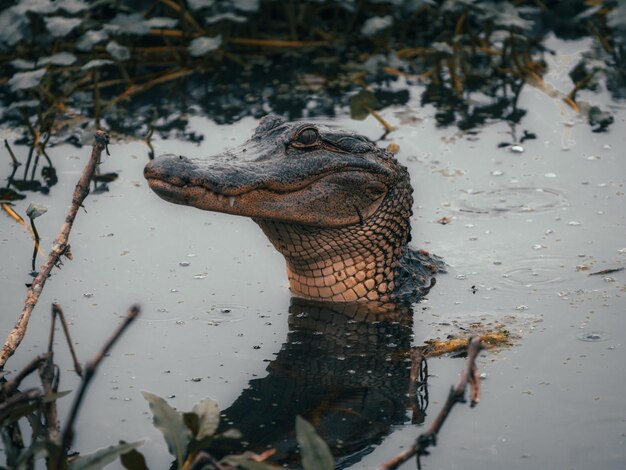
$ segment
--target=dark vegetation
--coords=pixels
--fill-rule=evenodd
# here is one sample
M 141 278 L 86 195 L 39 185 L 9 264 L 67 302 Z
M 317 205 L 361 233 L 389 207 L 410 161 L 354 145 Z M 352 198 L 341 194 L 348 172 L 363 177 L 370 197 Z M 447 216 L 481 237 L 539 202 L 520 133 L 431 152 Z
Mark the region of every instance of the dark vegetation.
M 26 130 L 25 141 L 34 145 L 38 154 L 46 144 L 64 140 L 78 144 L 89 141 L 94 129 L 103 127 L 110 132 L 149 140 L 153 132 L 195 140 L 204 138 L 187 130 L 187 116 L 198 112 L 225 124 L 249 115 L 259 117 L 271 111 L 291 118 L 334 115 L 338 108 L 349 106 L 357 120 L 389 105 L 408 102 L 411 84 L 422 83 L 421 105 L 433 104 L 438 124 L 468 130 L 496 119 L 518 124 L 526 112 L 516 103 L 521 89 L 527 84 L 549 90 L 542 78 L 546 71 L 545 55 L 554 53 L 545 46 L 545 39 L 552 34 L 569 40 L 588 36 L 594 40 L 593 52 L 570 70 L 571 90 L 553 96 L 585 115 L 599 132 L 613 121 L 608 113 L 577 101 L 578 91 L 606 86 L 615 97 L 625 97 L 624 38 L 626 11 L 622 2 L 607 0 L 525 0 L 507 1 L 447 0 L 343 1 L 177 0 L 90 2 L 77 0 L 6 2 L 0 17 L 0 121 Z
M 105 129 L 116 137 L 141 138 L 149 145 L 153 133 L 195 141 L 205 138 L 188 130 L 188 117 L 197 113 L 227 124 L 249 115 L 258 117 L 271 111 L 291 118 L 328 116 L 347 109 L 356 120 L 373 114 L 388 132 L 393 128 L 376 112 L 390 105 L 407 103 L 415 88 L 420 90 L 421 105 L 433 105 L 438 124 L 472 132 L 491 122 L 505 120 L 514 128 L 526 115 L 517 102 L 523 86 L 533 86 L 585 116 L 595 131 L 604 132 L 614 120 L 608 112 L 578 99 L 581 90 L 595 91 L 605 86 L 617 100 L 626 98 L 626 8 L 624 2 L 593 0 L 526 0 L 508 1 L 446 0 L 334 1 L 176 0 L 89 2 L 81 0 L 0 1 L 0 123 L 18 130 L 31 151 L 23 168 L 5 141 L 14 166 L 5 188 L 0 190 L 3 211 L 25 224 L 6 201 L 22 198 L 25 191 L 48 191 L 58 181 L 45 147 L 62 142 L 90 144 L 97 129 Z M 0 377 L 0 428 L 7 468 L 33 468 L 45 458 L 47 468 L 97 468 L 121 456 L 122 465 L 133 470 L 146 468 L 137 443 L 122 443 L 78 458 L 72 450 L 73 423 L 90 380 L 103 357 L 126 326 L 121 327 L 99 354 L 83 369 L 75 358 L 75 372 L 85 374 L 63 429 L 56 412 L 60 378 L 52 350 L 54 323 L 58 317 L 72 347 L 60 307 L 54 306 L 49 351 L 33 359 L 21 372 Z M 174 410 L 162 398 L 146 393 L 156 427 L 162 431 L 177 468 L 276 468 L 264 462 L 271 454 L 230 456 L 218 461 L 203 449 L 215 438 L 238 440 L 236 430 L 218 431 L 219 411 L 215 403 L 206 399 L 185 413 Z M 545 39 L 552 34 L 565 39 L 591 38 L 593 47 L 570 72 L 571 89 L 564 93 L 550 88 L 542 78 L 547 73 Z M 473 346 L 460 385 L 452 391 L 442 413 L 408 452 L 382 468 L 389 468 L 414 455 L 425 455 L 453 404 L 462 401 L 466 384 L 474 385 L 473 400 L 478 396 L 474 359 L 479 347 Z M 308 422 L 299 418 L 295 424 L 304 469 L 333 468 L 335 464 L 328 448 Z M 46 260 L 49 270 L 32 274 L 39 293 L 51 270 L 60 266 L 61 257 L 71 259 L 68 238 L 71 221 L 62 244 Z M 424 356 L 411 351 L 413 396 L 425 389 Z M 86 197 L 92 180 L 96 190 L 115 179 L 115 174 L 99 175 L 96 157 L 80 190 Z M 22 380 L 38 370 L 42 386 L 22 390 Z M 20 345 L 8 339 L 3 350 L 2 366 Z M 24 308 L 32 311 L 37 301 L 30 286 Z M 533 136 L 512 134 L 517 142 Z M 124 326 L 139 312 L 132 309 Z M 73 207 L 75 216 L 82 199 Z

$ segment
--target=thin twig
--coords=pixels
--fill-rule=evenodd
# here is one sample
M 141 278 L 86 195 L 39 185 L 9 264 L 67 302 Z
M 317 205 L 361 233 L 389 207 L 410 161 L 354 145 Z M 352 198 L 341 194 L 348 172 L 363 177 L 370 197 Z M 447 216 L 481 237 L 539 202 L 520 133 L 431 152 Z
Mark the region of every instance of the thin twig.
M 468 349 L 468 353 L 465 368 L 456 386 L 451 389 L 445 404 L 427 431 L 419 436 L 413 445 L 407 449 L 378 467 L 378 470 L 390 470 L 395 469 L 414 456 L 425 455 L 429 446 L 436 445 L 437 435 L 454 405 L 457 403 L 465 402 L 465 391 L 469 383 L 471 389 L 470 394 L 472 407 L 479 402 L 479 379 L 475 362 L 477 356 L 482 349 L 482 343 L 480 337 L 473 337 L 470 341 Z
M 62 446 L 62 450 L 67 450 L 71 445 L 73 440 L 74 434 L 73 426 L 76 419 L 87 388 L 96 372 L 97 369 L 101 362 L 125 330 L 140 313 L 139 307 L 135 305 L 131 307 L 127 315 L 124 320 L 110 338 L 108 339 L 103 348 L 93 359 L 86 364 L 83 379 L 77 394 L 75 398 L 61 438 Z
M 192 73 L 196 70 L 190 69 L 182 69 L 165 73 L 145 83 L 130 86 L 120 95 L 112 99 L 106 104 L 105 109 L 109 109 L 110 108 L 119 102 L 127 99 L 136 94 L 147 90 L 156 85 L 180 78 Z
M 54 354 L 51 348 L 45 360 L 40 364 L 39 371 L 39 375 L 41 380 L 44 396 L 48 396 L 57 392 L 59 379 L 57 366 L 54 363 Z M 59 434 L 59 424 L 56 403 L 56 399 L 42 404 L 42 408 L 47 434 L 54 441 L 58 440 Z M 55 328 L 53 322 L 50 329 Z
M 30 218 L 30 222 L 32 231 L 34 238 L 34 246 L 32 258 L 32 271 L 35 272 L 36 268 L 35 263 L 36 265 L 36 258 L 39 251 L 40 253 L 40 244 L 39 246 L 40 238 L 34 222 L 34 218 Z
M 52 303 L 52 308 L 53 318 L 58 316 L 60 320 L 74 364 L 74 368 L 76 373 L 81 377 L 83 377 L 82 368 L 75 352 L 67 323 L 65 317 L 64 313 L 60 305 L 56 303 Z
M 38 301 L 46 281 L 52 269 L 57 263 L 68 247 L 68 239 L 73 223 L 78 211 L 89 192 L 89 185 L 96 165 L 100 158 L 102 151 L 106 148 L 108 141 L 108 135 L 102 131 L 96 131 L 91 157 L 86 165 L 73 193 L 72 202 L 64 222 L 54 242 L 53 247 L 45 263 L 27 291 L 24 307 L 15 326 L 8 336 L 0 352 L 0 369 L 3 368 L 8 358 L 12 356 L 24 337 L 31 314 Z
M 37 388 L 33 388 L 17 394 L 9 398 L 0 405 L 0 422 L 4 420 L 9 414 L 13 412 L 15 406 L 21 403 L 31 401 L 41 397 L 41 391 Z
M 4 144 L 8 151 L 13 163 L 13 166 L 16 167 L 20 166 L 21 164 L 17 159 L 10 146 L 7 139 L 5 139 L 4 142 Z
M 21 225 L 30 233 L 34 235 L 29 225 L 25 222 L 23 218 L 12 209 L 9 203 L 3 202 L 0 206 L 7 214 L 9 216 Z M 37 243 L 36 246 L 39 251 L 39 253 L 42 257 L 43 255 L 40 247 Z
M 14 378 L 6 382 L 3 387 L 3 393 L 7 396 L 11 395 L 19 386 L 24 379 L 33 372 L 38 369 L 41 363 L 46 360 L 48 354 L 42 354 L 36 357 L 19 372 L 17 374 Z

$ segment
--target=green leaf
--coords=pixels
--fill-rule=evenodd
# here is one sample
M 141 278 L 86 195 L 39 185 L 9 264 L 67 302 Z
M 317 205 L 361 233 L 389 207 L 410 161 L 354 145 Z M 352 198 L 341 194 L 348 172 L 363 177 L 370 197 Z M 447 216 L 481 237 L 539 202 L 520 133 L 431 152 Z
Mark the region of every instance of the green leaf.
M 198 417 L 198 430 L 194 433 L 196 439 L 200 440 L 204 438 L 213 436 L 219 425 L 219 419 L 220 419 L 218 403 L 208 397 L 195 405 L 192 409 L 192 413 Z
M 372 92 L 368 90 L 361 90 L 360 92 L 350 98 L 350 102 L 349 105 L 351 118 L 357 120 L 365 120 L 369 115 L 371 110 L 376 110 L 380 108 L 380 104 L 378 100 Z
M 41 204 L 35 203 L 30 203 L 26 210 L 26 214 L 30 219 L 34 219 L 42 215 L 47 212 L 48 208 L 45 206 Z
M 170 454 L 176 457 L 179 467 L 182 466 L 185 451 L 188 443 L 191 437 L 191 433 L 185 424 L 182 413 L 178 412 L 173 408 L 163 399 L 155 395 L 148 392 L 141 392 L 145 399 L 149 402 L 150 408 L 153 414 L 153 421 L 154 425 L 163 435 L 167 444 Z
M 299 415 L 296 418 L 296 437 L 299 444 L 302 457 L 302 465 L 305 470 L 333 470 L 335 467 L 334 459 L 327 444 L 324 441 L 316 432 L 313 426 Z
M 123 467 L 128 470 L 149 470 L 146 463 L 145 459 L 142 453 L 134 449 L 133 449 L 128 452 L 121 455 L 120 460 Z M 120 444 L 124 444 L 124 441 L 120 441 Z
M 42 402 L 45 403 L 49 403 L 57 400 L 58 399 L 63 397 L 71 393 L 71 390 L 66 390 L 68 391 L 63 391 L 46 395 L 42 397 Z
M 103 468 L 117 459 L 118 457 L 131 451 L 143 444 L 143 441 L 140 441 L 132 443 L 124 443 L 97 450 L 93 453 L 84 456 L 80 456 L 70 462 L 68 468 L 70 470 L 93 470 Z
M 200 417 L 196 414 L 192 412 L 184 412 L 183 415 L 183 419 L 185 424 L 190 431 L 192 436 L 196 436 L 199 430 L 200 424 Z

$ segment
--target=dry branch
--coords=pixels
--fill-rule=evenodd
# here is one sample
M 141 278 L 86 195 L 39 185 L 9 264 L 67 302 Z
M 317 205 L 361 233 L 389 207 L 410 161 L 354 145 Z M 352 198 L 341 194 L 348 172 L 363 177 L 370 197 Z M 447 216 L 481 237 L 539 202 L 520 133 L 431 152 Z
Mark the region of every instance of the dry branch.
M 74 401 L 62 435 L 62 450 L 68 450 L 72 443 L 74 435 L 74 431 L 73 427 L 83 400 L 85 395 L 86 390 L 96 372 L 99 365 L 125 330 L 140 313 L 139 307 L 135 305 L 131 307 L 127 315 L 124 320 L 113 334 L 107 341 L 101 351 L 90 361 L 86 363 L 82 382 Z
M 53 247 L 45 263 L 28 289 L 23 309 L 15 326 L 8 336 L 0 352 L 0 370 L 4 367 L 7 360 L 12 356 L 24 337 L 31 314 L 38 301 L 46 281 L 52 269 L 59 261 L 68 248 L 68 239 L 73 223 L 78 211 L 89 192 L 89 186 L 96 166 L 100 159 L 101 154 L 108 144 L 108 135 L 102 131 L 97 131 L 90 158 L 82 173 L 73 193 L 72 202 L 64 222 L 54 242 Z
M 61 323 L 68 346 L 74 365 L 75 371 L 79 377 L 83 377 L 82 368 L 76 354 L 74 349 L 66 319 L 63 311 L 60 305 L 56 303 L 52 303 L 53 327 L 56 316 L 58 317 Z M 52 344 L 49 344 L 49 352 L 51 352 Z
M 471 406 L 475 406 L 479 401 L 479 385 L 480 379 L 477 372 L 475 361 L 478 354 L 482 349 L 482 343 L 480 337 L 473 337 L 470 341 L 468 349 L 468 353 L 465 368 L 456 386 L 451 389 L 444 406 L 427 431 L 419 436 L 413 445 L 404 451 L 378 467 L 378 470 L 390 470 L 395 469 L 414 456 L 426 455 L 428 446 L 436 445 L 437 435 L 454 405 L 457 403 L 465 402 L 465 393 L 468 383 L 470 387 Z

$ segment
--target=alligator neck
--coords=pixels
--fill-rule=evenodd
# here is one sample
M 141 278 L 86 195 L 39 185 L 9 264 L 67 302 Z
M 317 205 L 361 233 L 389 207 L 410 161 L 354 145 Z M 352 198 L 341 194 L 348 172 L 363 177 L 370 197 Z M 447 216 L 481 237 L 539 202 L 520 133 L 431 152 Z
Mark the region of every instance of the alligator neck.
M 333 302 L 389 301 L 396 287 L 395 280 L 400 259 L 410 238 L 410 221 L 412 202 L 412 190 L 407 177 L 406 184 L 401 183 L 388 193 L 376 212 L 360 224 L 336 228 L 327 228 L 279 222 L 271 220 L 255 219 L 274 246 L 285 257 L 291 290 L 296 296 Z

